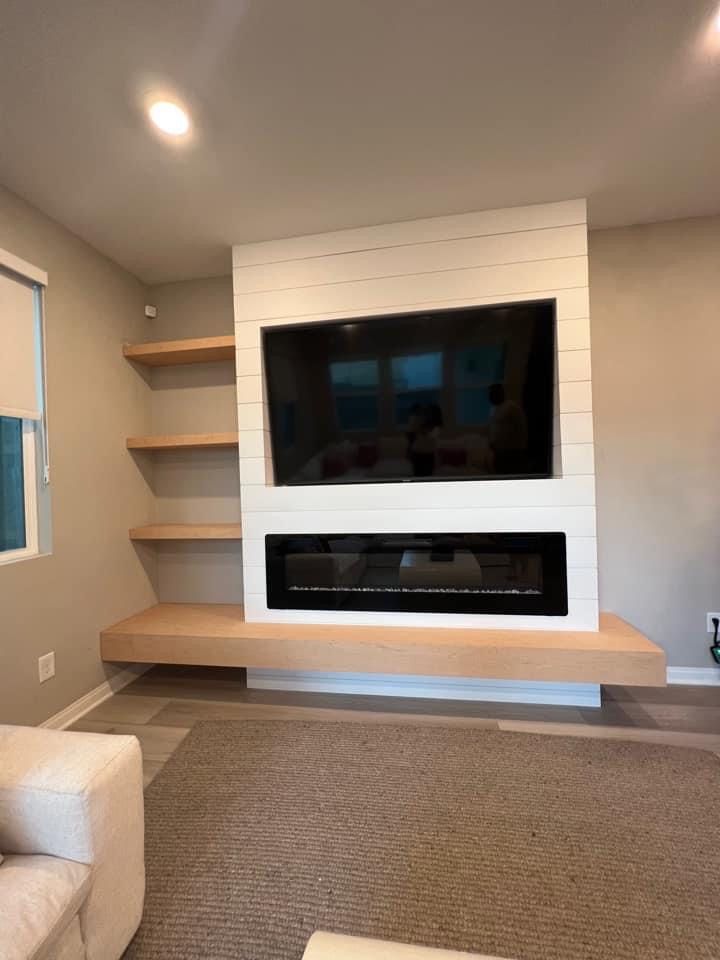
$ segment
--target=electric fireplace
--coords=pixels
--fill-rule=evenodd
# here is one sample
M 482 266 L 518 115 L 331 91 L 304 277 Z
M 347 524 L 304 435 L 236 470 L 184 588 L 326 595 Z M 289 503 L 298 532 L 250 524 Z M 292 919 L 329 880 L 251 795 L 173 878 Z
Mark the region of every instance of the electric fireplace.
M 413 612 L 564 616 L 568 614 L 565 533 L 511 533 L 349 534 L 265 535 L 267 607 L 273 609 Z

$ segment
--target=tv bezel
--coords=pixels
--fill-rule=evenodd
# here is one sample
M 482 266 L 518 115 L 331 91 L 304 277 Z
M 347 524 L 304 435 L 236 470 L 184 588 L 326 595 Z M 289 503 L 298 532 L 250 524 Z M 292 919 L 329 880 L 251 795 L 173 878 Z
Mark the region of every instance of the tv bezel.
M 486 304 L 476 304 L 427 310 L 403 311 L 395 313 L 380 313 L 295 323 L 274 324 L 261 327 L 261 358 L 270 424 L 270 442 L 273 470 L 273 486 L 282 487 L 325 486 L 353 486 L 361 484 L 461 482 L 474 481 L 483 482 L 494 481 L 550 479 L 554 477 L 553 462 L 555 395 L 557 391 L 557 298 L 538 298 L 529 300 L 511 301 L 502 301 Z M 550 336 L 552 358 L 550 412 L 545 448 L 547 452 L 547 471 L 530 474 L 484 474 L 457 476 L 358 478 L 349 481 L 341 477 L 321 480 L 277 481 L 275 468 L 278 461 L 272 409 L 273 401 L 268 373 L 266 341 L 275 331 L 311 329 L 319 326 L 338 326 L 385 320 L 409 319 L 420 316 L 437 316 L 474 310 L 478 311 L 536 305 L 550 306 L 552 313 Z

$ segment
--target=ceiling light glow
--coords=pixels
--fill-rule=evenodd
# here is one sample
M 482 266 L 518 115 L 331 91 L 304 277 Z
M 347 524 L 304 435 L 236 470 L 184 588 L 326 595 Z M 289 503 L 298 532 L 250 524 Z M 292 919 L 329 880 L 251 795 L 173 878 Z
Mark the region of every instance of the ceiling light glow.
M 172 136 L 182 136 L 188 132 L 190 125 L 189 115 L 178 104 L 168 101 L 157 101 L 150 106 L 149 113 L 150 118 L 154 125 L 163 132 Z

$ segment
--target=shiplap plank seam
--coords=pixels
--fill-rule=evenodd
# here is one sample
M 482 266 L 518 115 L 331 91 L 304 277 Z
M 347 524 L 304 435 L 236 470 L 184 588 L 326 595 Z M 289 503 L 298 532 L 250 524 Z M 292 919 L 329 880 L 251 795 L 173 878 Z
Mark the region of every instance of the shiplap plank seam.
M 234 291 L 236 295 L 336 284 L 370 279 L 374 280 L 494 266 L 498 267 L 587 255 L 587 233 L 583 226 L 554 228 L 544 240 L 536 235 L 541 231 L 525 231 L 512 235 L 517 241 L 503 243 L 507 235 L 466 238 L 460 241 L 429 241 L 395 247 L 390 250 L 346 251 L 341 254 L 259 266 L 245 266 L 234 269 Z M 423 251 L 423 258 L 413 257 L 419 249 Z
M 467 306 L 492 305 L 503 302 L 501 298 L 498 302 L 498 295 L 494 294 L 486 297 L 458 297 L 395 303 L 387 303 L 371 307 L 347 308 L 341 310 L 317 311 L 271 315 L 248 314 L 239 317 L 242 295 L 235 295 L 235 324 L 236 330 L 245 323 L 260 322 L 263 326 L 290 324 L 297 322 L 308 323 L 379 316 L 389 313 L 395 314 L 423 312 L 436 309 L 460 309 Z M 542 290 L 513 293 L 513 302 L 527 302 L 538 300 L 553 299 L 557 300 L 558 324 L 578 319 L 586 319 L 589 312 L 588 284 L 582 284 L 559 288 L 546 288 Z M 578 294 L 582 296 L 584 302 L 581 310 L 574 316 L 566 316 L 565 295 Z
M 587 204 L 583 199 L 436 217 L 415 219 L 388 224 L 377 224 L 324 233 L 233 246 L 233 268 L 336 255 L 344 251 L 351 252 L 368 249 L 388 249 L 414 242 L 418 235 L 433 234 L 429 242 L 463 239 L 468 236 L 490 236 L 565 226 L 584 225 L 587 221 Z
M 499 231 L 491 233 L 477 233 L 454 237 L 446 237 L 423 240 L 408 241 L 378 246 L 359 247 L 326 254 L 316 254 L 244 264 L 233 265 L 233 275 L 237 271 L 248 271 L 259 267 L 272 266 L 280 266 L 284 264 L 300 264 L 306 261 L 324 260 L 330 258 L 352 256 L 356 254 L 362 254 L 426 246 L 436 244 L 450 244 L 458 241 L 483 240 L 489 240 L 495 237 L 514 236 L 521 234 L 541 234 L 548 231 L 587 226 L 583 220 L 576 223 L 570 223 L 553 226 L 521 229 L 505 232 Z M 524 261 L 520 260 L 504 261 L 510 263 Z M 586 247 L 578 256 L 588 252 Z M 536 258 L 527 258 L 531 260 Z

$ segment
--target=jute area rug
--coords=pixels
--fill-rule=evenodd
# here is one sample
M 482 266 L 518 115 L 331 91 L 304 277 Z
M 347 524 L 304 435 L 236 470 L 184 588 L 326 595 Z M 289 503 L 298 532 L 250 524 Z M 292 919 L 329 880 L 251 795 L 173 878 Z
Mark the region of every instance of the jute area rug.
M 309 935 L 317 928 L 526 960 L 718 960 L 720 956 L 720 758 L 707 752 L 628 742 L 520 734 L 456 727 L 272 721 L 207 722 L 198 723 L 146 792 L 148 898 L 143 923 L 126 956 L 128 960 L 299 960 Z

